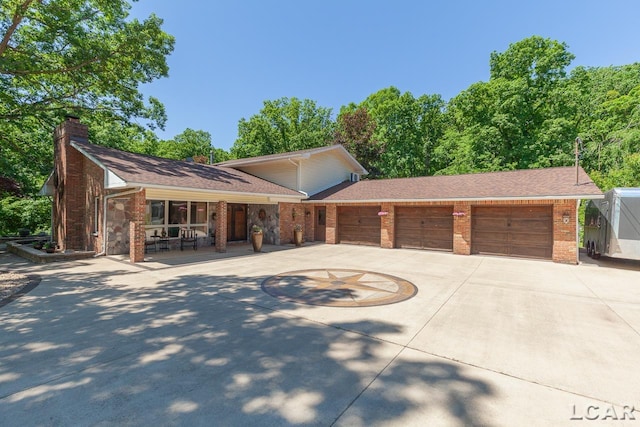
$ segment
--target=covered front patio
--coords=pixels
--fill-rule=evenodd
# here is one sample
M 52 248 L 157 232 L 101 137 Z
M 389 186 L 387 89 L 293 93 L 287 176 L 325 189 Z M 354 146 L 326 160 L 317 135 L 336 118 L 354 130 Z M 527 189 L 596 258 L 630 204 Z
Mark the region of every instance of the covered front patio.
M 107 207 L 106 241 L 109 255 L 128 254 L 131 262 L 139 262 L 145 260 L 147 256 L 164 257 L 166 253 L 171 253 L 185 248 L 203 250 L 209 249 L 224 254 L 229 246 L 239 243 L 248 243 L 252 226 L 257 225 L 263 230 L 263 242 L 267 245 L 277 245 L 288 242 L 287 230 L 283 230 L 280 218 L 284 215 L 291 216 L 299 202 L 298 198 L 273 197 L 269 195 L 237 194 L 222 194 L 218 192 L 194 191 L 182 191 L 170 189 L 146 188 L 128 195 L 126 200 L 113 199 L 113 205 L 129 206 L 129 213 L 120 214 L 117 208 Z M 196 242 L 184 245 L 183 238 L 191 230 Z M 123 240 L 116 230 L 125 230 L 129 227 L 128 239 Z

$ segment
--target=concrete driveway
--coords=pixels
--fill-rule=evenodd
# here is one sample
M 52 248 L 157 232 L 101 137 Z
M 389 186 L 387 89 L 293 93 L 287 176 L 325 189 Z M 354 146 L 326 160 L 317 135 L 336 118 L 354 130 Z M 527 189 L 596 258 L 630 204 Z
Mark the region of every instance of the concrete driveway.
M 319 425 L 324 426 L 423 425 L 640 425 L 640 271 L 632 266 L 617 268 L 591 262 L 573 266 L 537 261 L 340 245 L 318 245 L 254 255 L 245 246 L 235 249 L 236 256 L 212 260 L 212 253 L 192 252 L 188 257 L 152 261 L 136 265 L 110 257 L 78 262 L 35 265 L 7 254 L 0 255 L 0 269 L 40 275 L 42 283 L 28 294 L 0 308 L 0 425 Z M 287 271 L 322 268 L 366 270 L 396 276 L 414 283 L 419 291 L 413 298 L 394 304 L 372 307 L 331 307 L 304 305 L 274 298 L 261 290 L 262 280 Z

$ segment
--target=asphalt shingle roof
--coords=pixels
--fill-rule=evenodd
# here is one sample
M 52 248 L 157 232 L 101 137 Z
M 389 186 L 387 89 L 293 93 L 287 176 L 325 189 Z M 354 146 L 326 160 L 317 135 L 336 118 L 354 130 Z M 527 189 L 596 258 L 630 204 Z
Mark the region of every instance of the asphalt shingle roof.
M 126 152 L 89 143 L 88 141 L 75 138 L 71 141 L 83 151 L 101 163 L 118 176 L 128 183 L 175 187 L 198 190 L 205 190 L 302 197 L 300 193 L 232 168 L 167 159 L 134 153 Z
M 576 185 L 576 167 L 556 167 L 552 168 L 507 171 L 445 176 L 437 176 L 376 180 L 365 180 L 357 182 L 345 182 L 314 195 L 309 200 L 332 202 L 340 201 L 435 200 L 522 198 L 574 198 L 578 197 L 591 198 L 602 196 L 602 192 L 592 181 L 583 169 L 579 169 L 579 184 Z

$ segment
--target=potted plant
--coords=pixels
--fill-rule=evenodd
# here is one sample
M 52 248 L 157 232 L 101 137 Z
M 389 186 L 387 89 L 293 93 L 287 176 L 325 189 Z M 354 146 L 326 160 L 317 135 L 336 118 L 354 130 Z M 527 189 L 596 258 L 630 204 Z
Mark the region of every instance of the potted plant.
M 55 247 L 54 243 L 49 241 L 49 242 L 44 243 L 43 248 L 47 253 L 54 253 L 55 251 Z
M 43 242 L 41 241 L 37 241 L 33 243 L 33 248 L 39 250 L 41 250 L 43 247 Z
M 303 237 L 303 229 L 301 225 L 297 223 L 294 227 L 294 242 L 296 246 L 300 246 L 302 245 Z
M 262 245 L 263 239 L 263 233 L 262 228 L 257 225 L 253 225 L 251 229 L 251 241 L 253 246 L 254 252 L 261 252 Z

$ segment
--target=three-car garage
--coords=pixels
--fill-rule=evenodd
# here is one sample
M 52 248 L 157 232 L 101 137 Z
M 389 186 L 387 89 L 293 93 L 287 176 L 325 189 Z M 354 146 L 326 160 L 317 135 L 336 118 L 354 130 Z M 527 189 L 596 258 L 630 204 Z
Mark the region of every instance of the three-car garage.
M 471 253 L 547 259 L 551 259 L 553 254 L 553 205 L 506 205 L 504 206 L 473 206 L 469 213 L 464 213 L 471 216 Z M 454 251 L 454 222 L 455 218 L 453 205 L 431 206 L 400 206 L 394 206 L 393 247 L 447 251 Z M 337 243 L 381 246 L 381 216 L 389 215 L 387 211 L 382 213 L 380 204 L 373 206 L 337 206 Z
M 581 168 L 569 167 L 464 174 L 460 175 L 346 181 L 312 196 L 306 203 L 318 206 L 326 213 L 326 244 L 345 243 L 379 246 L 386 249 L 403 248 L 449 251 L 461 255 L 484 254 L 550 260 L 567 263 L 576 263 L 579 259 L 577 236 L 579 228 L 578 210 L 581 200 L 602 198 L 602 193 Z

